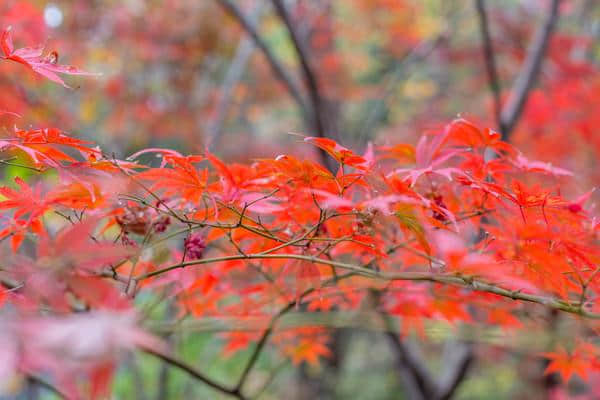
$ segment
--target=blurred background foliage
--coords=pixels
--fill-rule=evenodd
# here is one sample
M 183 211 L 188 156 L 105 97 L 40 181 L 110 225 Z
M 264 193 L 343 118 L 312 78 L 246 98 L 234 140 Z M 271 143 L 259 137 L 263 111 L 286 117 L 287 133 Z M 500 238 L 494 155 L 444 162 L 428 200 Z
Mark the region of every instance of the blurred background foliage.
M 18 47 L 46 43 L 46 49 L 58 51 L 61 62 L 103 74 L 98 79 L 69 78 L 72 91 L 44 80 L 13 63 L 0 63 L 0 108 L 21 114 L 22 119 L 0 115 L 1 125 L 55 126 L 80 137 L 89 137 L 122 158 L 145 147 L 170 147 L 186 153 L 202 153 L 206 147 L 231 163 L 288 152 L 318 158 L 309 146 L 298 146 L 299 138 L 289 132 L 315 135 L 315 127 L 247 33 L 218 0 L 97 0 L 81 1 L 3 0 L 0 4 L 0 27 L 13 26 Z M 474 0 L 297 0 L 288 2 L 296 29 L 306 47 L 319 87 L 327 136 L 336 138 L 345 146 L 363 151 L 369 141 L 382 145 L 414 141 L 421 132 L 435 130 L 459 114 L 487 126 L 496 126 Z M 600 185 L 600 171 L 596 161 L 600 152 L 600 70 L 600 2 L 593 0 L 563 0 L 559 20 L 535 86 L 510 140 L 529 156 L 575 171 L 581 189 Z M 325 363 L 303 364 L 299 373 L 282 355 L 267 350 L 249 384 L 257 390 L 264 385 L 261 399 L 302 397 L 303 386 L 314 385 L 317 377 L 336 390 L 328 396 L 336 398 L 379 399 L 403 399 L 388 345 L 370 321 L 353 318 L 336 326 L 342 333 L 344 324 L 365 327 L 343 336 L 346 357 Z M 437 325 L 425 328 L 425 357 L 440 371 L 439 355 L 457 333 L 479 340 L 477 364 L 456 394 L 461 399 L 537 398 L 543 380 L 538 363 L 518 350 L 532 347 L 545 332 L 531 332 L 527 339 L 510 332 L 485 332 L 486 328 Z M 490 33 L 494 46 L 502 98 L 506 98 L 524 59 L 532 34 L 545 15 L 548 0 L 488 0 L 487 5 Z M 215 392 L 199 385 L 179 371 L 166 371 L 157 360 L 137 354 L 124 363 L 114 384 L 115 399 L 220 398 Z M 222 334 L 229 329 L 226 323 L 205 324 L 199 327 L 181 327 L 168 337 L 180 355 L 220 381 L 239 374 L 252 348 L 233 351 L 223 348 Z M 268 0 L 230 0 L 252 22 L 306 104 L 310 96 L 298 56 L 287 29 Z M 158 320 L 169 314 L 169 306 L 154 298 L 140 298 L 140 307 L 151 307 Z M 13 180 L 11 167 L 4 169 L 3 183 Z M 556 335 L 569 335 L 567 326 L 550 331 Z M 241 330 L 240 343 L 247 339 Z

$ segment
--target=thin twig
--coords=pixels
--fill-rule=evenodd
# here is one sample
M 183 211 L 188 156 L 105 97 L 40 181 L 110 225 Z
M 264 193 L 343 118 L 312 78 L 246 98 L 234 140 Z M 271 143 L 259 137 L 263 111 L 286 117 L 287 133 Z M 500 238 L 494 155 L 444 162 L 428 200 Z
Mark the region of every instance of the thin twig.
M 39 173 L 44 172 L 44 170 L 39 168 L 37 168 L 22 164 L 12 162 L 8 160 L 0 160 L 0 164 L 4 164 L 4 165 L 17 167 L 26 169 L 34 171 Z

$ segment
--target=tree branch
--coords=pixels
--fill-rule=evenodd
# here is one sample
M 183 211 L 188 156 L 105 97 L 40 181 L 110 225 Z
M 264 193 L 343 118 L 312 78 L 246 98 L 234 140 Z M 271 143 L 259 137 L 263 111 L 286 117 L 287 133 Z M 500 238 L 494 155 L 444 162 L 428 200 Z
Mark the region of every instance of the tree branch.
M 495 54 L 491 37 L 489 27 L 485 3 L 485 0 L 475 0 L 479 23 L 480 32 L 482 41 L 482 47 L 488 81 L 489 86 L 493 96 L 494 116 L 498 125 L 500 126 L 502 106 L 500 95 L 501 91 L 499 79 L 496 66 Z
M 252 38 L 257 46 L 264 55 L 269 65 L 276 76 L 296 102 L 301 111 L 306 121 L 310 121 L 310 114 L 300 91 L 296 86 L 292 77 L 288 74 L 286 70 L 277 59 L 274 54 L 260 35 L 256 26 L 240 9 L 235 3 L 230 0 L 217 0 L 219 4 L 227 13 L 233 17 Z
M 240 393 L 243 386 L 266 344 L 269 338 L 273 332 L 277 321 L 294 308 L 298 301 L 295 300 L 290 302 L 271 318 L 269 325 L 261 337 L 249 359 L 234 389 L 235 392 Z M 299 296 L 299 300 L 312 293 L 315 289 L 310 287 Z M 329 284 L 338 280 L 338 278 L 334 278 L 324 282 L 323 286 L 327 286 Z M 340 277 L 341 279 L 352 276 L 353 272 Z
M 220 392 L 237 398 L 241 400 L 247 399 L 236 389 L 229 388 L 207 377 L 202 373 L 190 365 L 181 360 L 169 355 L 151 348 L 143 348 L 143 351 L 160 359 L 170 365 L 176 367 L 210 387 Z
M 413 272 L 381 273 L 367 267 L 370 263 L 359 265 L 347 263 L 307 255 L 280 253 L 282 254 L 241 254 L 188 261 L 170 266 L 138 276 L 134 280 L 139 281 L 165 273 L 169 271 L 194 265 L 199 265 L 225 261 L 260 259 L 281 259 L 300 260 L 323 265 L 327 265 L 349 271 L 357 275 L 386 281 L 403 280 L 429 282 L 466 287 L 476 291 L 492 293 L 506 298 L 540 304 L 550 308 L 592 319 L 600 319 L 600 313 L 590 312 L 582 308 L 578 300 L 566 301 L 554 298 L 525 293 L 518 290 L 511 290 L 467 276 L 443 274 L 431 272 Z
M 276 323 L 279 319 L 293 308 L 296 303 L 295 301 L 291 302 L 277 313 L 271 320 L 268 327 L 264 332 L 250 357 L 248 362 L 241 375 L 235 388 L 239 392 L 247 379 L 259 356 L 267 342 L 274 329 Z
M 424 361 L 412 347 L 395 332 L 389 318 L 386 314 L 380 313 L 383 318 L 387 328 L 387 335 L 398 356 L 397 360 L 398 368 L 407 384 L 410 394 L 409 398 L 428 400 L 449 400 L 464 378 L 473 360 L 473 351 L 471 344 L 456 343 L 454 347 L 450 348 L 443 362 L 444 368 L 441 377 L 437 380 L 433 377 Z
M 327 105 L 321 93 L 316 73 L 311 66 L 309 52 L 296 29 L 292 20 L 282 0 L 272 0 L 275 9 L 285 25 L 288 31 L 299 60 L 302 72 L 305 80 L 312 106 L 312 114 L 317 136 L 325 138 L 330 138 L 338 141 L 337 132 L 330 131 L 331 125 L 327 119 Z M 330 170 L 334 169 L 331 161 L 323 150 L 320 150 L 321 154 Z
M 255 42 L 252 38 L 245 36 L 240 40 L 236 50 L 235 55 L 228 68 L 225 74 L 216 106 L 215 116 L 208 126 L 207 138 L 205 142 L 208 149 L 216 149 L 223 129 L 223 125 L 226 119 L 228 111 L 232 102 L 232 94 L 237 84 L 242 77 L 251 56 L 255 48 Z M 255 25 L 263 13 L 264 3 L 260 3 L 252 12 L 248 19 L 251 24 Z
M 523 110 L 530 91 L 534 84 L 539 73 L 544 56 L 551 36 L 554 30 L 559 14 L 559 10 L 560 0 L 552 0 L 546 17 L 537 30 L 528 49 L 526 58 L 512 87 L 509 97 L 502 110 L 500 117 L 500 128 L 503 140 L 508 140 Z
M 466 376 L 467 373 L 474 360 L 473 346 L 468 343 L 459 343 L 454 343 L 454 347 L 450 348 L 448 353 L 448 357 L 443 360 L 444 372 L 440 378 L 438 384 L 438 390 L 436 395 L 436 399 L 443 400 L 447 400 L 451 398 L 460 384 Z M 452 345 L 452 343 L 448 341 L 447 345 Z
M 396 59 L 388 75 L 383 81 L 378 93 L 375 98 L 379 100 L 369 111 L 366 117 L 355 135 L 359 141 L 364 143 L 362 138 L 367 138 L 371 136 L 369 130 L 385 115 L 383 108 L 398 90 L 398 84 L 405 81 L 401 79 L 407 75 L 407 68 L 426 59 L 443 42 L 447 35 L 445 31 L 432 38 L 425 39 L 409 50 L 397 60 Z
M 199 371 L 181 360 L 150 348 L 142 348 L 147 353 L 153 355 L 169 364 L 182 370 L 214 389 L 226 394 L 236 397 L 240 400 L 247 400 L 241 391 L 242 387 L 259 357 L 275 327 L 278 320 L 294 308 L 296 304 L 296 300 L 290 302 L 277 313 L 273 317 L 254 350 L 238 382 L 235 387 L 230 389 L 218 383 L 207 377 Z M 339 280 L 354 276 L 354 273 L 347 273 L 347 274 L 332 278 L 327 281 L 323 282 L 322 286 L 326 286 L 335 283 Z M 300 300 L 315 291 L 315 288 L 307 288 L 299 297 Z
M 421 399 L 425 400 L 432 399 L 437 391 L 437 386 L 422 358 L 418 357 L 410 347 L 389 327 L 387 335 L 397 355 L 398 370 L 408 372 L 408 376 L 404 378 L 410 378 L 409 388 L 412 384 L 415 388 L 410 388 L 412 393 L 411 398 L 417 396 Z

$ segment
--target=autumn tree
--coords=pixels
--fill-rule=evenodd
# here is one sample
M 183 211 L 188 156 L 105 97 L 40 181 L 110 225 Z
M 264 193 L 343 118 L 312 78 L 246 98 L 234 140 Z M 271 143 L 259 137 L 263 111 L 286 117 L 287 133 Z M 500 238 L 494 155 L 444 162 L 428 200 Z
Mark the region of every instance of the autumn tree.
M 535 22 L 526 24 L 498 2 L 479 0 L 459 2 L 462 8 L 435 1 L 218 1 L 59 5 L 11 1 L 1 6 L 0 66 L 3 182 L 0 191 L 2 259 L 0 301 L 0 393 L 83 399 L 115 396 L 169 398 L 191 397 L 232 398 L 388 398 L 400 389 L 407 399 L 454 398 L 478 371 L 475 364 L 491 369 L 500 364 L 519 381 L 520 396 L 562 398 L 576 392 L 594 398 L 600 366 L 596 321 L 600 318 L 598 220 L 594 213 L 595 159 L 600 148 L 594 136 L 599 80 L 593 15 L 599 11 L 594 1 L 532 1 L 514 6 Z M 266 127 L 281 121 L 292 134 L 267 139 L 261 151 L 242 159 L 242 152 L 262 145 L 258 114 Z M 387 370 L 349 375 L 365 388 L 343 382 L 349 365 L 375 369 L 373 357 Z M 83 39 L 116 37 L 112 51 L 95 49 Z M 64 18 L 66 36 L 48 46 L 48 28 L 61 26 Z M 457 93 L 471 87 L 473 98 L 457 103 L 443 93 Z M 93 127 L 107 134 L 91 138 L 80 132 Z M 464 77 L 465 59 L 480 72 Z M 462 20 L 471 23 L 469 35 L 455 27 Z M 240 141 L 238 130 L 256 131 Z M 111 73 L 118 65 L 132 73 Z M 443 109 L 464 114 L 450 118 Z

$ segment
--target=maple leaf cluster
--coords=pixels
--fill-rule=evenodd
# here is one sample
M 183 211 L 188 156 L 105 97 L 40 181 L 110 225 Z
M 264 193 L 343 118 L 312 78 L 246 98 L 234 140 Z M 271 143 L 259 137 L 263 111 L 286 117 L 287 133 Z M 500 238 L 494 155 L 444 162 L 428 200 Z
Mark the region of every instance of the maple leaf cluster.
M 34 183 L 16 177 L 15 185 L 2 187 L 0 239 L 11 242 L 3 250 L 0 323 L 6 333 L 0 351 L 0 382 L 6 389 L 16 377 L 50 375 L 70 398 L 102 397 L 124 349 L 141 348 L 166 356 L 166 344 L 148 332 L 153 322 L 136 312 L 135 299 L 143 292 L 161 291 L 174 302 L 177 320 L 236 317 L 273 336 L 271 344 L 295 363 L 317 363 L 320 357 L 329 355 L 327 331 L 314 325 L 279 331 L 273 328 L 280 317 L 293 308 L 309 313 L 334 309 L 356 311 L 371 302 L 379 313 L 396 318 L 403 333 L 423 331 L 426 321 L 493 325 L 516 330 L 531 322 L 529 316 L 549 308 L 586 319 L 591 332 L 598 328 L 593 321 L 600 318 L 598 222 L 587 204 L 591 191 L 574 198 L 564 198 L 560 188 L 574 178 L 569 171 L 527 158 L 492 130 L 481 128 L 464 119 L 456 119 L 439 131 L 424 134 L 416 145 L 371 146 L 361 155 L 329 139 L 308 137 L 303 141 L 327 152 L 338 164 L 333 172 L 313 161 L 286 154 L 242 164 L 228 164 L 209 152 L 187 155 L 168 149 L 145 149 L 122 161 L 56 128 L 18 129 L 4 133 L 0 146 L 6 164 L 16 160 L 50 179 Z M 565 379 L 599 369 L 597 351 L 583 330 L 571 349 L 544 353 L 551 361 L 547 372 L 560 372 Z M 82 74 L 78 69 L 57 65 L 54 58 L 43 57 L 41 48 L 14 50 L 9 30 L 2 34 L 3 59 L 19 62 L 49 79 L 67 86 L 55 73 Z M 250 343 L 270 338 L 259 334 L 237 332 L 223 334 L 225 354 L 234 352 Z M 160 161 L 144 163 L 152 155 Z

